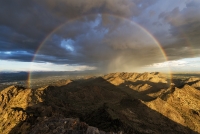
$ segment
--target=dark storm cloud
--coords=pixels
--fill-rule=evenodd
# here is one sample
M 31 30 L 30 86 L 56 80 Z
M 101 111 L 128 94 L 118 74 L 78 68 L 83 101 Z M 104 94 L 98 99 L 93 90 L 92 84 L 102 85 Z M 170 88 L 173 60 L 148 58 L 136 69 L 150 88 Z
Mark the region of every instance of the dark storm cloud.
M 113 0 L 94 0 L 96 1 L 90 0 L 83 0 L 85 1 L 76 0 L 70 1 L 72 0 L 56 0 L 58 1 L 52 0 L 45 0 L 41 1 L 37 0 L 37 3 L 42 4 L 48 10 L 50 10 L 54 16 L 60 17 L 64 17 L 73 18 L 77 16 L 79 16 L 87 14 L 106 13 L 114 14 L 117 15 L 122 16 L 127 18 L 132 17 L 135 15 L 139 15 L 141 11 L 156 1 L 157 0 L 147 0 L 149 1 L 141 0 Z
M 168 44 L 168 46 L 165 46 L 165 52 L 166 50 L 168 56 L 170 60 L 186 58 L 197 56 L 200 56 L 199 54 L 200 48 L 199 42 L 200 42 L 200 3 L 199 1 L 193 1 L 186 4 L 186 7 L 181 10 L 177 7 L 175 8 L 170 12 L 164 12 L 159 15 L 159 18 L 164 20 L 166 23 L 170 24 L 170 30 L 169 28 L 170 38 L 172 39 L 171 43 Z M 167 41 L 162 43 L 164 44 L 165 42 L 165 45 Z
M 4 1 L 0 1 L 0 27 L 1 31 L 0 33 L 1 37 L 1 41 L 3 41 L 1 44 L 1 51 L 12 51 L 21 50 L 26 51 L 32 53 L 37 49 L 38 45 L 46 35 L 46 34 L 52 30 L 53 26 L 57 25 L 56 24 L 56 20 L 53 19 L 49 13 L 48 13 L 33 1 L 28 1 L 20 0 L 16 2 L 14 2 L 11 0 L 8 0 Z M 23 62 L 23 57 L 18 57 L 19 59 L 17 60 L 22 60 Z
M 12 1 L 14 0 L 2 0 L 0 3 L 0 51 L 1 55 L 0 59 L 8 60 L 31 61 L 36 51 L 37 53 L 35 60 L 37 62 L 50 62 L 60 64 L 86 65 L 99 67 L 103 70 L 108 68 L 111 66 L 121 66 L 122 64 L 127 65 L 126 69 L 131 66 L 138 67 L 164 61 L 161 51 L 151 37 L 137 26 L 122 18 L 130 19 L 135 19 L 140 18 L 147 9 L 151 8 L 159 0 L 86 0 L 82 1 L 78 0 L 25 0 Z M 171 11 L 164 12 L 157 16 L 159 21 L 154 24 L 159 24 L 158 28 L 169 24 L 170 28 L 164 33 L 161 31 L 158 36 L 156 36 L 163 46 L 170 60 L 176 59 L 180 59 L 185 57 L 189 57 L 199 49 L 199 45 L 196 43 L 200 41 L 198 37 L 200 33 L 199 13 L 200 15 L 200 3 L 194 3 L 190 2 L 181 11 L 178 7 Z M 156 15 L 157 9 L 153 9 L 148 12 L 151 17 Z M 162 40 L 161 37 L 164 34 L 170 34 L 169 40 Z M 51 35 L 49 35 L 53 30 L 62 25 L 63 25 Z M 43 47 L 37 52 L 37 50 L 42 42 L 43 42 Z M 145 15 L 146 20 L 150 19 L 148 15 Z M 194 49 L 188 46 L 188 41 Z M 46 42 L 42 41 L 46 38 Z M 160 20 L 164 21 L 161 24 Z
M 12 51 L 14 52 L 10 51 L 5 51 L 7 52 L 0 52 L 1 58 L 3 60 L 8 60 L 17 61 L 21 61 L 26 62 L 32 60 L 33 55 L 29 53 L 28 53 L 25 51 Z
M 110 69 L 113 71 L 120 71 L 119 69 L 127 70 L 131 67 L 139 67 L 145 65 L 151 64 L 153 62 L 160 62 L 165 60 L 163 56 L 154 39 L 147 34 L 143 29 L 136 24 L 124 19 L 122 21 L 120 17 L 113 17 L 111 21 L 118 22 L 118 27 L 113 30 L 109 30 L 107 26 L 104 26 L 103 22 L 103 15 L 98 15 L 95 20 L 87 21 L 85 22 L 80 18 L 81 21 L 77 20 L 80 23 L 68 23 L 59 29 L 47 39 L 38 53 L 50 56 L 54 54 L 55 58 L 51 58 L 51 62 L 59 64 L 73 64 L 86 65 L 98 67 L 102 70 L 106 71 Z M 84 30 L 85 32 L 78 34 L 74 37 L 72 39 L 70 35 L 71 31 L 70 27 L 75 27 L 80 31 Z M 43 60 L 44 56 L 38 56 L 34 59 L 41 62 Z M 59 36 L 60 33 L 65 33 L 64 36 Z M 112 15 L 105 15 L 107 18 Z M 138 39 L 142 36 L 142 40 Z
M 89 14 L 106 13 L 112 14 L 119 15 L 123 17 L 130 18 L 134 16 L 139 14 L 146 5 L 143 0 L 123 0 L 125 1 L 118 0 L 112 1 L 114 0 L 95 0 L 97 1 L 87 0 L 82 1 L 76 0 L 43 0 L 44 1 L 36 0 L 20 0 L 16 1 L 10 0 L 2 0 L 0 3 L 0 27 L 1 31 L 0 34 L 1 47 L 0 51 L 9 51 L 22 50 L 34 54 L 39 45 L 46 36 L 54 29 L 58 26 L 66 21 L 73 19 L 80 16 Z M 71 36 L 75 36 L 83 31 L 77 30 L 79 31 L 74 31 L 70 33 L 68 32 Z M 151 0 L 147 3 L 150 4 L 154 2 L 154 0 Z M 141 4 L 145 5 L 142 8 L 137 5 Z M 18 58 L 23 61 L 23 57 Z

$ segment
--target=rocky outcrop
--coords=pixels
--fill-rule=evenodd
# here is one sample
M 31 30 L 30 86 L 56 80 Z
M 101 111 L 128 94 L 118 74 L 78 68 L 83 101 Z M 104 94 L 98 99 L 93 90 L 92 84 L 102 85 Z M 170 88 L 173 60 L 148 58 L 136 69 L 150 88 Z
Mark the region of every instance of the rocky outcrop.
M 66 118 L 61 115 L 55 115 L 51 117 L 39 117 L 37 118 L 37 122 L 27 131 L 23 131 L 27 129 L 27 127 L 28 127 L 26 122 L 25 122 L 18 128 L 13 129 L 10 133 L 16 134 L 14 133 L 19 133 L 26 134 L 24 133 L 33 134 L 111 134 L 109 133 L 116 134 L 120 134 L 120 132 L 115 133 L 113 132 L 108 132 L 102 131 L 95 127 L 91 126 L 90 126 L 84 122 L 82 122 L 77 118 Z
M 9 133 L 12 129 L 14 127 L 19 123 L 27 119 L 27 115 L 25 111 L 25 110 L 30 104 L 31 106 L 31 97 L 32 93 L 31 89 L 25 89 L 22 87 L 14 86 L 10 86 L 12 87 L 9 87 L 0 92 L 0 129 L 0 133 Z
M 98 132 L 99 132 L 98 128 L 96 128 L 90 129 L 93 127 L 88 126 L 86 123 L 82 122 L 79 121 L 79 119 L 67 118 L 63 117 L 59 115 L 51 117 L 47 117 L 39 118 L 38 121 L 30 131 L 30 134 L 42 134 L 46 133 L 51 134 L 62 134 L 69 133 L 84 134 L 82 133 L 93 134 L 90 132 L 94 129 L 98 130 Z

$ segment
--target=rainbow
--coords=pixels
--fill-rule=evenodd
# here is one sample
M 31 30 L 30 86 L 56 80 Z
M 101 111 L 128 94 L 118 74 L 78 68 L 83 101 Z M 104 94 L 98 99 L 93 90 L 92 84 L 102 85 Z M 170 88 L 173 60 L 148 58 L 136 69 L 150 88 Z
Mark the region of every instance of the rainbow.
M 102 15 L 110 17 L 110 16 L 124 20 L 125 20 L 138 27 L 139 28 L 150 37 L 151 37 L 160 50 L 162 54 L 166 61 L 168 61 L 168 58 L 164 50 L 158 40 L 146 29 L 140 25 L 133 21 L 129 19 L 119 16 L 110 14 L 105 14 L 106 13 L 102 14 Z M 36 55 L 40 50 L 45 43 L 51 36 L 54 33 L 67 24 L 75 21 L 84 17 L 92 16 L 93 15 L 97 15 L 95 14 L 89 14 L 91 15 L 79 16 L 77 17 L 67 21 L 64 23 L 60 25 L 53 30 L 46 36 L 37 49 L 32 60 L 33 63 L 34 59 L 35 61 Z M 31 83 L 31 69 L 30 69 L 28 77 L 28 84 L 27 86 L 29 87 Z M 172 75 L 170 67 L 169 66 L 169 71 L 168 69 L 170 76 L 170 80 L 172 77 Z

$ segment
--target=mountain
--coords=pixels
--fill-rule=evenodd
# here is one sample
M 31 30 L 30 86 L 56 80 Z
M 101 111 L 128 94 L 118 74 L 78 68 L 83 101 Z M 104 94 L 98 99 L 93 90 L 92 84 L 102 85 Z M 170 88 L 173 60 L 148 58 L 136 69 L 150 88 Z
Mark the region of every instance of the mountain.
M 84 79 L 62 81 L 53 86 L 47 86 L 36 89 L 29 89 L 19 86 L 11 86 L 5 89 L 0 92 L 0 133 L 8 134 L 14 134 L 18 133 L 25 134 L 29 133 L 33 134 L 44 133 L 64 133 L 75 133 L 80 134 L 85 133 L 89 134 L 122 133 L 130 134 L 135 133 L 149 134 L 152 133 L 180 133 L 191 134 L 200 133 L 200 91 L 193 86 L 194 83 L 189 83 L 197 80 L 187 80 L 182 87 L 177 87 L 176 84 L 171 85 L 170 80 L 166 78 L 161 74 L 157 72 L 153 73 L 124 73 L 113 73 L 105 75 L 101 77 L 91 77 Z
M 185 84 L 186 83 L 191 86 L 195 88 L 200 89 L 200 78 L 195 77 L 191 77 L 193 78 L 188 78 L 190 79 L 186 80 Z

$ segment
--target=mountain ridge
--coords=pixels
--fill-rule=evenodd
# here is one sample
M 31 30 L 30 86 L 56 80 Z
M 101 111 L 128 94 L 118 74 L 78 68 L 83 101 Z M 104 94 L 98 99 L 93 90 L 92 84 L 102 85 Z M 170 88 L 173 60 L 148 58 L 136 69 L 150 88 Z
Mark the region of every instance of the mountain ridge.
M 105 75 L 101 77 L 91 77 L 86 79 L 74 80 L 66 80 L 65 84 L 61 83 L 54 86 L 46 86 L 34 90 L 17 86 L 11 86 L 5 89 L 0 92 L 0 98 L 1 102 L 0 107 L 0 122 L 1 133 L 55 133 L 68 133 L 72 132 L 89 134 L 94 132 L 99 133 L 113 132 L 118 133 L 191 133 L 200 133 L 199 122 L 200 124 L 200 91 L 187 83 L 181 88 L 171 85 L 167 79 L 159 73 L 113 73 Z M 51 129 L 52 124 L 52 120 L 55 120 L 54 129 Z M 73 126 L 69 127 L 73 122 L 77 122 Z M 63 122 L 68 122 L 67 125 L 63 125 Z M 46 127 L 45 124 L 49 124 Z M 119 81 L 119 79 L 124 81 Z

